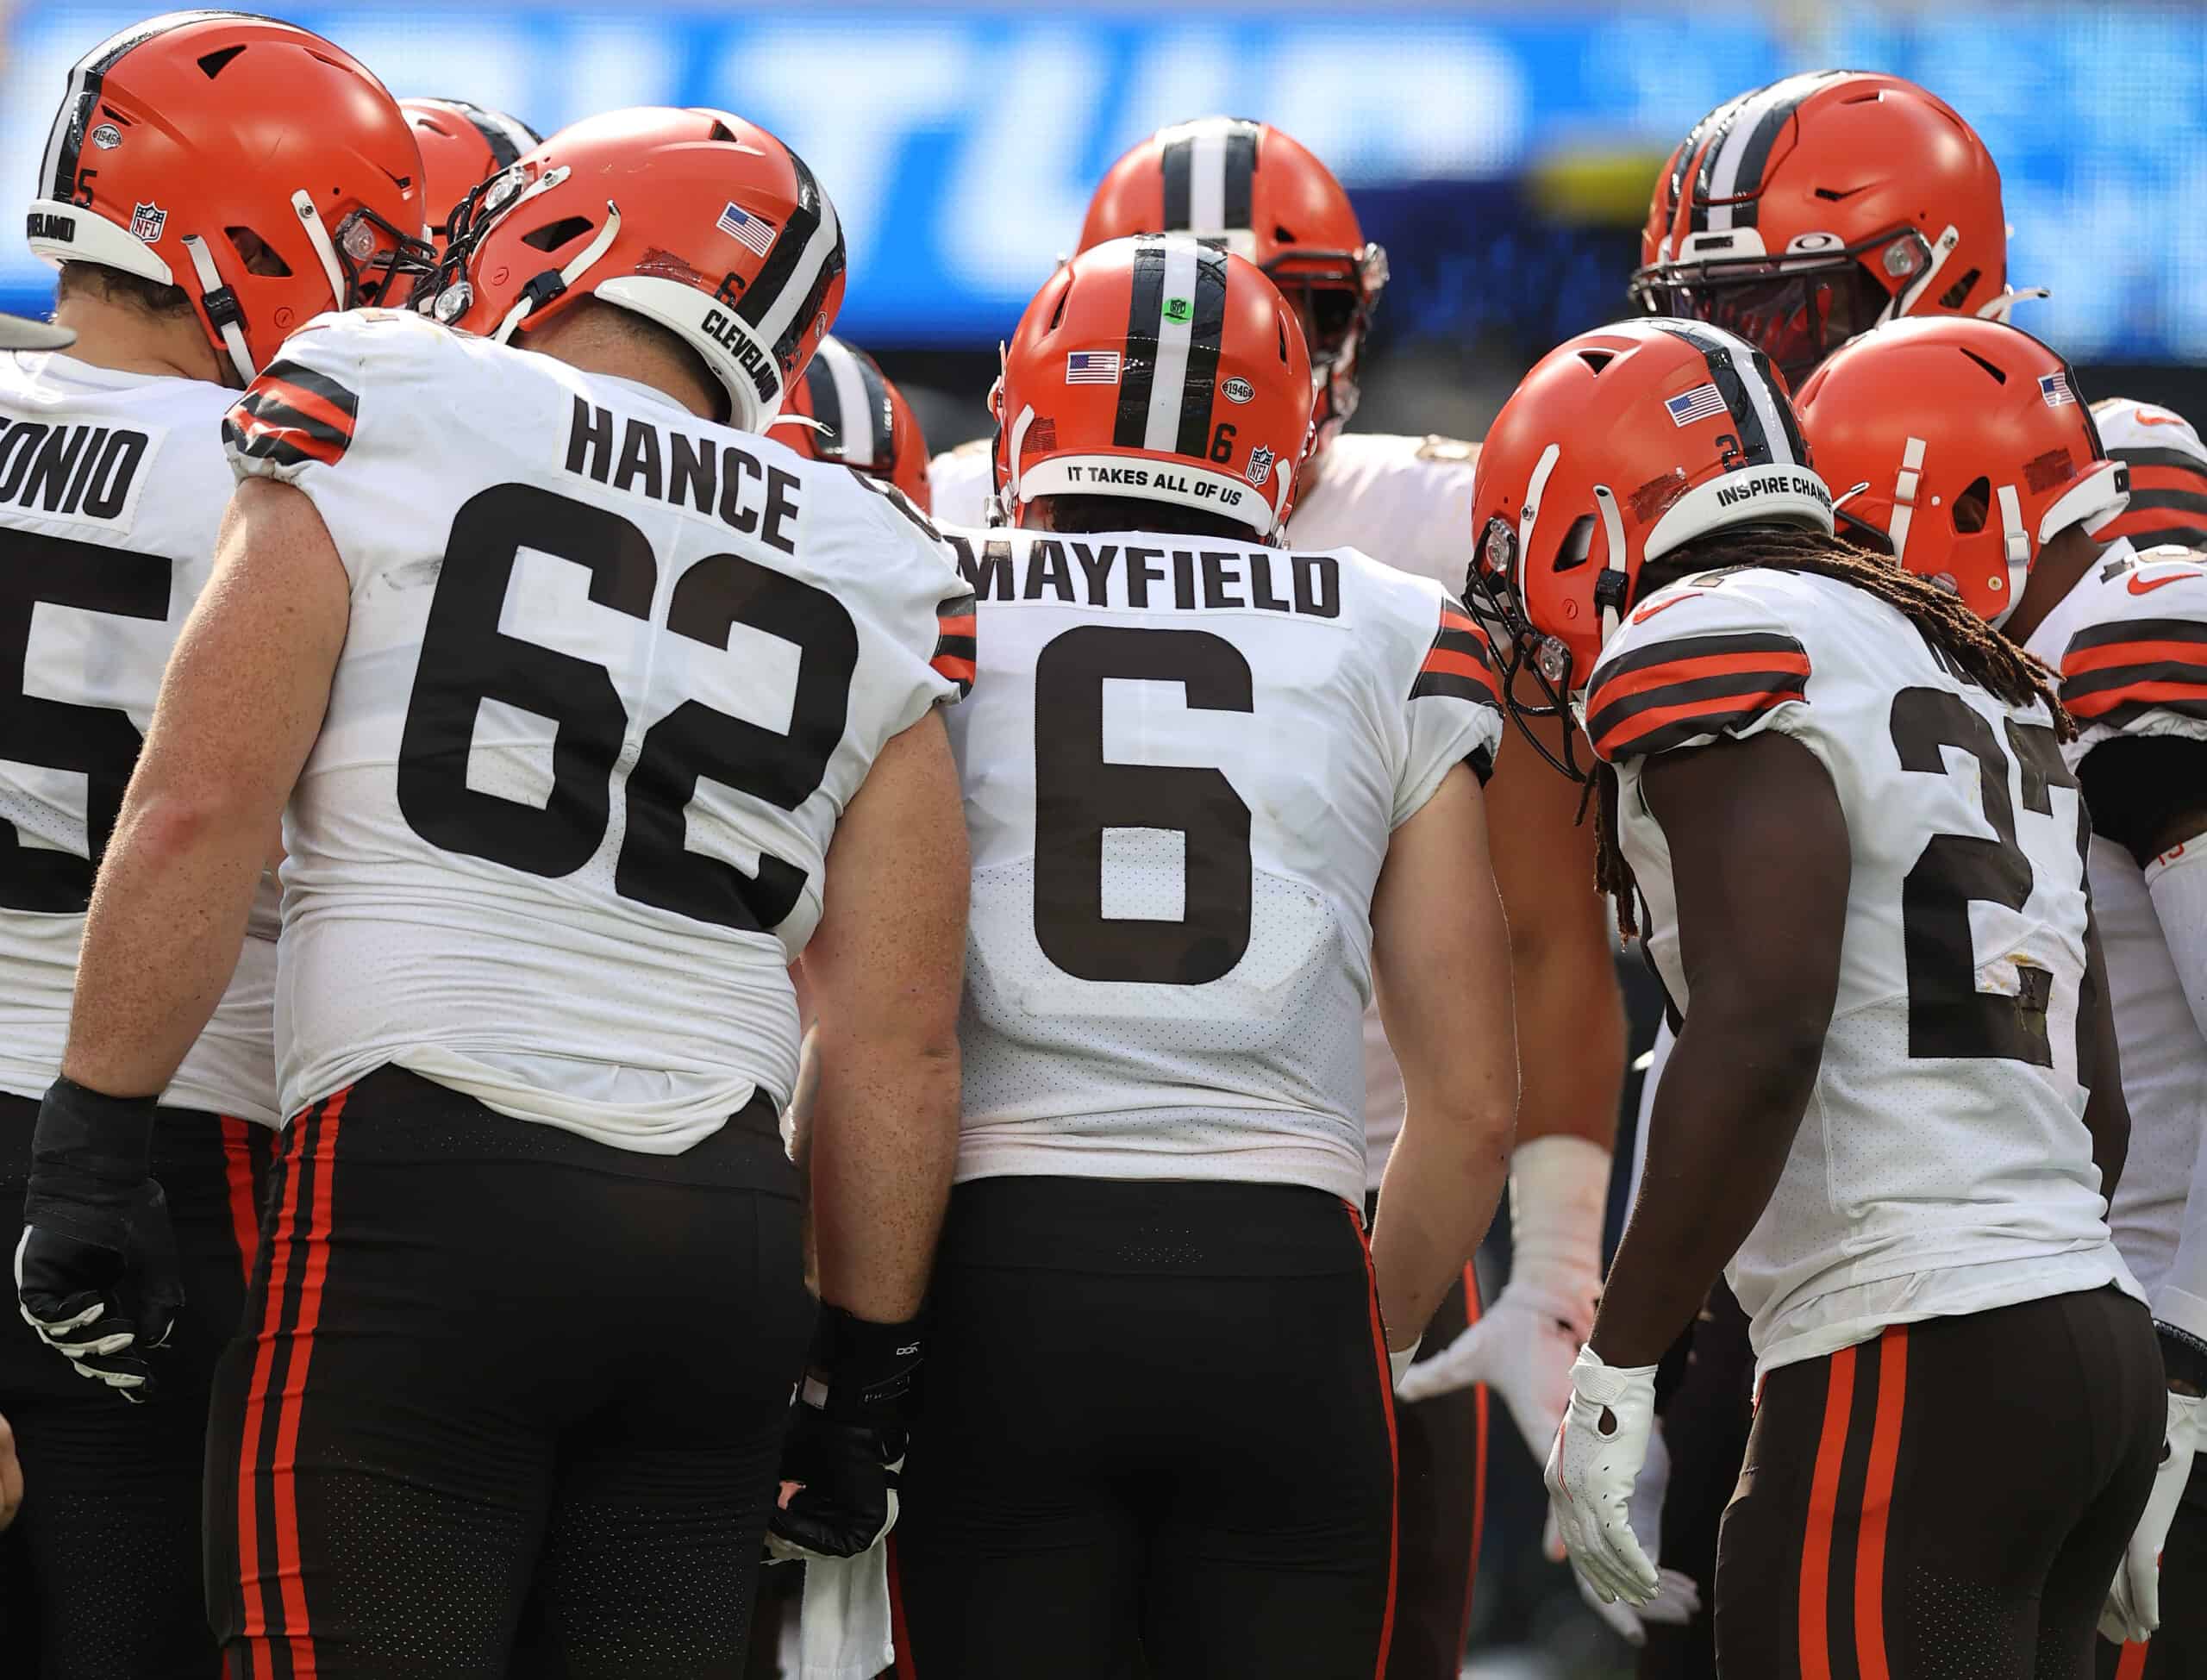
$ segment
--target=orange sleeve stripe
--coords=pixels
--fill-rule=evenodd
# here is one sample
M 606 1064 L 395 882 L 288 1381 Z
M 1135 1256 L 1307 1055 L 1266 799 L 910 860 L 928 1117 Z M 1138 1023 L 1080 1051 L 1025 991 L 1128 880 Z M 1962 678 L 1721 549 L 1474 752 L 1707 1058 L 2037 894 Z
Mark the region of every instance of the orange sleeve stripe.
M 2087 721 L 2122 707 L 2159 703 L 2207 702 L 2207 668 L 2204 668 L 2197 681 L 2144 681 L 2064 700 L 2064 707 L 2075 717 Z
M 969 684 L 973 681 L 976 674 L 976 663 L 972 659 L 941 654 L 930 659 L 930 665 L 939 675 Z
M 1421 667 L 1421 672 L 1456 676 L 1476 681 L 1499 695 L 1499 684 L 1487 665 L 1474 656 L 1436 647 L 1429 652 Z
M 1595 747 L 1605 759 L 1638 739 L 1666 727 L 1691 718 L 1715 715 L 1728 718 L 1756 712 L 1802 697 L 1796 690 L 1772 689 L 1755 693 L 1713 696 L 1644 710 L 1622 721 L 1604 734 Z
M 333 466 L 341 459 L 343 449 L 299 428 L 278 425 L 257 416 L 239 407 L 230 412 L 241 431 L 253 440 L 266 439 L 288 446 L 300 453 Z
M 349 439 L 357 427 L 353 416 L 324 398 L 290 381 L 271 374 L 263 374 L 255 381 L 254 389 L 272 395 L 299 413 L 331 427 Z
M 1484 635 L 1476 624 L 1466 615 L 1443 609 L 1441 615 L 1441 626 L 1443 630 L 1450 630 L 1469 634 Z
M 938 619 L 939 634 L 947 636 L 960 636 L 972 637 L 977 634 L 977 615 L 970 612 L 962 616 L 953 617 L 942 617 Z
M 2110 644 L 2073 650 L 2063 659 L 2061 668 L 2065 677 L 2092 671 L 2135 665 L 2166 663 L 2198 666 L 2207 678 L 2207 641 L 2140 640 Z
M 2191 468 L 2132 464 L 2129 469 L 2133 490 L 2162 490 L 2198 494 L 2207 489 L 2207 468 Z
M 1678 684 L 1748 671 L 1791 674 L 1805 677 L 1810 673 L 1810 663 L 1804 653 L 1761 652 L 1717 653 L 1676 659 L 1622 673 L 1598 684 L 1587 703 L 1590 715 L 1613 703 Z

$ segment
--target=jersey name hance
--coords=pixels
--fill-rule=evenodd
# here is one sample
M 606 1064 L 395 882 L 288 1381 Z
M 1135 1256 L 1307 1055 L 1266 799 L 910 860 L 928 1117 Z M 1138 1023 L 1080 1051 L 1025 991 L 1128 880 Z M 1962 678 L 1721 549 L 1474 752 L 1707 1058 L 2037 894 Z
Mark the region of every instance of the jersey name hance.
M 294 1109 L 388 1062 L 408 1067 L 503 1111 L 647 1153 L 677 1153 L 762 1091 L 786 1101 L 795 1075 L 798 1026 L 787 971 L 821 915 L 824 856 L 837 819 L 882 746 L 971 675 L 942 650 L 965 590 L 950 550 L 898 497 L 856 474 L 698 418 L 652 389 L 446 330 L 417 317 L 377 311 L 325 318 L 294 338 L 232 414 L 228 434 L 237 472 L 288 480 L 314 500 L 352 581 L 352 617 L 323 727 L 288 812 L 278 1038 L 284 1099 Z
M 60 355 L 0 354 L 0 1089 L 34 1098 L 59 1075 L 95 865 L 110 839 L 172 647 L 211 571 L 216 540 L 232 486 L 220 439 L 221 416 L 235 395 L 211 383 L 114 372 Z M 273 877 L 265 880 L 237 966 L 210 1021 L 163 1096 L 164 1104 L 276 1124 L 272 1015 L 277 969 Z
M 1837 996 L 1815 1086 L 1776 1191 L 1728 1271 L 1764 1369 L 1834 1352 L 1896 1322 L 1973 1312 L 2112 1282 L 2137 1292 L 2107 1232 L 2079 1076 L 2079 1009 L 2085 969 L 2085 811 L 2044 706 L 2010 707 L 1958 675 L 1900 614 L 1859 589 L 1818 576 L 1747 569 L 1691 578 L 1654 596 L 1631 613 L 1593 671 L 1583 719 L 1595 750 L 1618 770 L 1621 840 L 1647 903 L 1648 952 L 1672 1001 L 1691 1024 L 1668 844 L 1642 797 L 1641 774 L 1654 755 L 1775 729 L 1809 748 L 1829 771 L 1848 828 L 1851 868 Z
M 1347 551 L 1313 553 L 1187 536 L 976 532 L 962 537 L 976 598 L 977 688 L 950 720 L 972 839 L 974 877 L 961 1040 L 965 1062 L 961 1179 L 1011 1174 L 1205 1178 L 1310 1184 L 1360 1204 L 1364 1186 L 1360 1015 L 1371 993 L 1371 899 L 1392 830 L 1423 807 L 1450 768 L 1468 759 L 1483 774 L 1502 732 L 1498 694 L 1483 637 L 1445 590 Z

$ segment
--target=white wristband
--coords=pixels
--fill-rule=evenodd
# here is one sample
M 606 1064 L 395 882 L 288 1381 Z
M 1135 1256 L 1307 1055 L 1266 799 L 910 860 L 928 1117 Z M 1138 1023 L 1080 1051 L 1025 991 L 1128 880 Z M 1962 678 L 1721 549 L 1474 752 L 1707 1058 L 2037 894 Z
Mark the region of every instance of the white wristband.
M 1511 1156 L 1510 1185 L 1513 1244 L 1510 1286 L 1584 1308 L 1584 1298 L 1598 1287 L 1603 1231 L 1611 1164 L 1611 1152 L 1582 1137 L 1558 1134 L 1535 1139 L 1519 1146 Z

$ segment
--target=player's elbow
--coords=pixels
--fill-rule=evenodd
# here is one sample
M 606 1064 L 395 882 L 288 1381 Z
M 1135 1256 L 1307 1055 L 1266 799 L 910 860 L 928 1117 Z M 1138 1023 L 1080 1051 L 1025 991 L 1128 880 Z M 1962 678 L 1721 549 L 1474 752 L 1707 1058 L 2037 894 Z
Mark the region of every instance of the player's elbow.
M 265 840 L 267 824 L 249 815 L 248 803 L 216 779 L 188 785 L 134 788 L 109 851 L 109 859 L 128 858 L 157 868 L 247 836 L 256 848 Z

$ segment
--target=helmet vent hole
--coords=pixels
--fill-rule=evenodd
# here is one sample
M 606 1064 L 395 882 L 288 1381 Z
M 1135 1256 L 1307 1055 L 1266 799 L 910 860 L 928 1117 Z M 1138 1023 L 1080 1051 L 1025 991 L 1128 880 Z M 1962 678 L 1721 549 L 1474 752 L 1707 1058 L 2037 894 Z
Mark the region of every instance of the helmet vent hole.
M 1046 331 L 1054 332 L 1061 324 L 1070 301 L 1070 286 L 1061 292 Z
M 1954 499 L 1950 510 L 1954 527 L 1958 533 L 1967 534 L 1978 533 L 1985 528 L 1989 514 L 1991 490 L 1988 478 L 1980 476 Z
M 1958 310 L 1980 278 L 1980 271 L 1974 267 L 1966 272 L 1940 297 L 1939 304 L 1943 310 Z
M 2004 385 L 2007 381 L 2007 376 L 2004 371 L 1991 362 L 1971 351 L 1966 349 L 1962 352 L 1972 361 L 1980 367 L 1998 383 Z
M 1278 243 L 1291 244 L 1296 242 L 1297 235 L 1285 225 L 1276 225 L 1273 230 L 1273 238 Z
M 1595 375 L 1598 375 L 1616 359 L 1613 353 L 1595 349 L 1583 349 L 1577 353 L 1579 358 Z
M 292 271 L 280 255 L 251 228 L 239 226 L 225 228 L 225 234 L 247 272 L 256 276 L 283 278 L 290 276 Z
M 522 236 L 522 242 L 540 251 L 549 253 L 591 232 L 593 224 L 585 217 L 571 216 L 542 226 Z
M 716 119 L 709 133 L 709 140 L 716 142 L 733 142 L 737 139 L 735 132 L 724 122 Z
M 1828 202 L 1840 202 L 1849 195 L 1845 192 L 1826 187 L 1820 186 L 1814 189 L 1814 195 L 1816 198 Z
M 1285 320 L 1283 315 L 1275 322 L 1279 359 L 1284 365 L 1289 362 L 1288 342 L 1285 331 Z
M 246 49 L 244 44 L 236 44 L 200 57 L 197 61 L 205 76 L 211 80 L 216 78 L 231 62 Z
M 1566 534 L 1553 569 L 1556 573 L 1572 570 L 1585 565 L 1589 557 L 1595 521 L 1592 515 L 1581 515 Z

